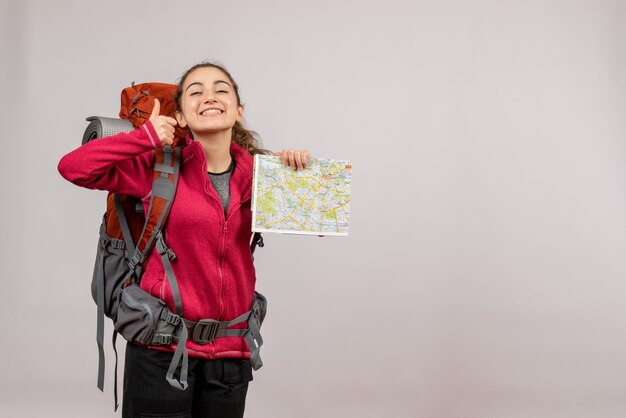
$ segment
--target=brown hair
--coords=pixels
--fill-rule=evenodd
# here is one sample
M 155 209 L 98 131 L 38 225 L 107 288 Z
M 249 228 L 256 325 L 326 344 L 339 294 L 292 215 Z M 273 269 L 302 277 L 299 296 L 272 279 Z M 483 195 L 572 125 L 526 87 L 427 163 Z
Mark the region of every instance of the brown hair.
M 259 148 L 259 136 L 257 132 L 245 128 L 242 123 L 236 121 L 233 127 L 231 140 L 242 146 L 252 154 L 271 154 L 271 152 L 265 149 Z M 205 61 L 195 65 L 188 69 L 182 76 L 179 81 L 174 99 L 177 105 L 179 111 L 182 111 L 181 101 L 183 86 L 188 76 L 195 70 L 201 68 L 216 68 L 222 71 L 231 81 L 237 98 L 237 105 L 243 106 L 240 98 L 238 85 L 228 71 L 221 65 L 214 63 Z

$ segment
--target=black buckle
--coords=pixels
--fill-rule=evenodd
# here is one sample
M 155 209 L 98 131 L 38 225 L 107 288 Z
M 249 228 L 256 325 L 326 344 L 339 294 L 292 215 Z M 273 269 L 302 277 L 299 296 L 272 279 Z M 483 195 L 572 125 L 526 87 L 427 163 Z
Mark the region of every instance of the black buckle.
M 169 310 L 165 309 L 162 311 L 160 319 L 171 325 L 177 326 L 181 321 L 181 317 L 178 315 L 171 313 Z
M 114 249 L 124 250 L 126 246 L 124 241 L 122 240 L 115 239 L 111 239 L 111 247 Z
M 167 345 L 171 344 L 172 340 L 172 335 L 155 334 L 153 338 L 152 344 L 157 345 Z
M 220 322 L 216 320 L 210 319 L 200 319 L 196 324 L 193 329 L 192 340 L 201 345 L 206 344 L 210 342 L 215 339 L 219 328 Z
M 144 258 L 141 253 L 137 250 L 136 249 L 135 253 L 131 259 L 126 262 L 131 270 L 135 270 L 136 266 L 140 265 L 143 261 Z

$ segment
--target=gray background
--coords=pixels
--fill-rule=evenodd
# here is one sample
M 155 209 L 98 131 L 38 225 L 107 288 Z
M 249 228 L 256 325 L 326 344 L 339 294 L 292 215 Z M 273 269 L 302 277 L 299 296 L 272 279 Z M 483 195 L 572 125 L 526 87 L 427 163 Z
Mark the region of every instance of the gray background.
M 626 148 L 625 144 L 626 2 L 601 0 L 437 1 L 48 1 L 2 0 L 0 8 L 1 76 L 1 281 L 0 416 L 112 417 L 112 355 L 108 357 L 106 394 L 96 391 L 95 307 L 88 292 L 105 193 L 79 189 L 61 178 L 55 168 L 61 156 L 79 145 L 89 115 L 116 116 L 120 90 L 132 81 L 176 81 L 186 68 L 204 59 L 220 60 L 240 83 L 248 126 L 260 133 L 267 147 L 307 149 L 317 156 L 353 159 L 353 194 L 350 238 L 322 238 L 268 234 L 257 258 L 258 288 L 270 298 L 270 309 L 265 327 L 264 366 L 256 375 L 249 393 L 247 417 L 604 418 L 626 416 L 626 257 Z

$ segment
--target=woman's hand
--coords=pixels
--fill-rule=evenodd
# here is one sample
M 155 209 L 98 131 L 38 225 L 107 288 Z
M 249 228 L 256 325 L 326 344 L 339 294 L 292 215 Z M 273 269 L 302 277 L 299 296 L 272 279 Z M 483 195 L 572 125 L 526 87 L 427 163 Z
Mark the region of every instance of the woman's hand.
M 177 121 L 174 118 L 162 115 L 160 115 L 160 103 L 158 99 L 155 99 L 153 109 L 151 114 L 149 120 L 152 124 L 157 134 L 162 145 L 169 145 L 173 144 L 175 128 L 173 128 L 177 125 Z
M 313 158 L 312 157 L 309 152 L 305 150 L 300 151 L 290 150 L 285 148 L 280 152 L 274 152 L 274 156 L 280 156 L 285 164 L 290 166 L 293 170 L 303 169 L 307 167 L 309 163 L 309 159 Z

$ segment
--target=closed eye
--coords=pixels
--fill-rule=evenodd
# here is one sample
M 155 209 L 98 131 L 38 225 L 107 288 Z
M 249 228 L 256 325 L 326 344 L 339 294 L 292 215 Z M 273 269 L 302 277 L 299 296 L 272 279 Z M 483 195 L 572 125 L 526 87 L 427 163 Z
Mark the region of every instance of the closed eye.
M 190 94 L 191 96 L 201 94 L 201 92 L 197 91 L 195 92 L 193 92 Z

